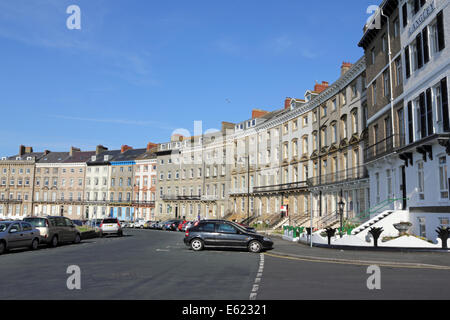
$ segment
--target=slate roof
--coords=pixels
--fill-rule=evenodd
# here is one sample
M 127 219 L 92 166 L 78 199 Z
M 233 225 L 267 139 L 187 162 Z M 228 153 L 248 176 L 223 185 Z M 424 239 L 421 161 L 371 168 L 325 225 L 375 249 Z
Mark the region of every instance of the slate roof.
M 109 164 L 112 159 L 113 158 L 117 155 L 120 154 L 120 150 L 108 150 L 103 152 L 102 152 L 97 155 L 96 154 L 96 159 L 97 160 L 93 161 L 90 159 L 86 162 L 88 166 L 101 165 Z M 110 157 L 111 158 L 107 161 L 103 160 L 105 155 L 109 155 Z M 95 155 L 95 153 L 91 156 L 91 157 Z
M 68 152 L 51 152 L 46 155 L 44 155 L 36 162 L 39 163 L 61 163 L 65 161 L 70 155 L 70 153 Z
M 145 148 L 141 149 L 130 149 L 124 152 L 125 153 L 120 153 L 120 149 L 119 152 L 119 153 L 112 158 L 111 162 L 118 162 L 133 161 L 137 159 L 137 158 L 145 153 L 146 153 L 147 149 Z
M 143 160 L 156 159 L 157 157 L 156 150 L 158 149 L 156 148 L 153 150 L 147 151 L 136 158 L 136 160 Z
M 93 155 L 97 152 L 93 151 L 80 151 L 78 152 L 74 152 L 72 156 L 70 156 L 63 161 L 63 163 L 77 163 L 86 162 L 90 160 Z
M 29 157 L 35 157 L 37 161 L 38 160 L 45 154 L 42 152 L 33 152 L 31 153 L 27 153 L 22 155 L 21 160 L 26 160 L 28 156 Z M 17 156 L 18 158 L 19 156 L 18 154 L 13 156 L 7 157 L 7 160 L 16 160 Z

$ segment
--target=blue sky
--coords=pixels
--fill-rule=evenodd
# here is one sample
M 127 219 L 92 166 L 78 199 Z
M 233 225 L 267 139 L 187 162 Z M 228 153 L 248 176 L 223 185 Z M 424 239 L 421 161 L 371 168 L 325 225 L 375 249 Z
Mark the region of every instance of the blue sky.
M 0 107 L 2 118 L 0 129 L 0 155 L 16 154 L 20 143 L 38 150 L 67 151 L 72 145 L 90 151 L 100 143 L 112 149 L 127 144 L 136 148 L 146 146 L 147 142 L 166 142 L 175 129 L 184 128 L 193 133 L 194 120 L 203 120 L 203 130 L 220 127 L 221 121 L 237 122 L 250 118 L 252 108 L 271 110 L 282 108 L 285 97 L 303 98 L 306 89 L 312 89 L 315 81 L 336 81 L 343 61 L 354 62 L 364 54 L 357 44 L 361 37 L 363 25 L 369 16 L 365 9 L 379 1 L 353 0 L 338 1 L 196 0 L 189 1 L 119 0 L 0 0 Z M 81 8 L 81 30 L 68 30 L 66 8 L 73 3 Z

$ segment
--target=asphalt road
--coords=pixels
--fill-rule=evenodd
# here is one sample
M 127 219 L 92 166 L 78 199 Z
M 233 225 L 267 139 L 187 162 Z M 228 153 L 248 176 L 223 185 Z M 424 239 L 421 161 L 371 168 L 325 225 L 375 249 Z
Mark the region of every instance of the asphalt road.
M 450 253 L 433 254 L 421 253 L 398 254 L 394 253 L 368 253 L 332 251 L 316 248 L 309 248 L 275 239 L 275 249 L 263 255 L 231 250 L 207 250 L 200 252 L 192 252 L 182 243 L 184 233 L 149 230 L 126 230 L 123 238 L 112 237 L 86 240 L 77 245 L 66 245 L 55 248 L 42 248 L 36 251 L 14 251 L 0 256 L 0 300 L 15 299 L 84 299 L 217 300 L 287 300 L 310 299 L 447 299 L 450 295 Z M 381 290 L 369 290 L 366 283 L 369 276 L 366 261 L 381 261 Z M 69 276 L 66 269 L 72 265 L 78 266 L 81 271 L 81 290 L 69 290 L 66 283 Z M 402 266 L 392 266 L 389 262 L 403 262 Z M 432 262 L 433 266 L 428 267 L 421 264 Z M 327 258 L 337 259 L 332 261 Z

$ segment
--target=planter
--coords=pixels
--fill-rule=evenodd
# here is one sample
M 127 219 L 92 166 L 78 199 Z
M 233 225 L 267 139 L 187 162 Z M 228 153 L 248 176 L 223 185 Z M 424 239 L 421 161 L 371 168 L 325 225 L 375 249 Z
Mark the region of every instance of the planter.
M 413 223 L 407 222 L 399 222 L 401 223 L 393 224 L 393 225 L 395 229 L 399 231 L 399 236 L 401 236 L 406 235 L 409 229 L 411 228 L 412 224 Z

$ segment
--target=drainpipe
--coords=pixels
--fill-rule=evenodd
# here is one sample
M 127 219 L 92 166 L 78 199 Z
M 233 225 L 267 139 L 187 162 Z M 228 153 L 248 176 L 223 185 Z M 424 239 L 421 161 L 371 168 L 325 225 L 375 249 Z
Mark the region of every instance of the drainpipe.
M 393 93 L 392 69 L 392 56 L 390 40 L 390 22 L 389 17 L 385 15 L 383 9 L 381 9 L 381 15 L 387 19 L 387 38 L 388 46 L 389 66 L 390 94 L 391 116 L 392 133 L 393 139 L 393 145 L 394 149 L 396 147 L 395 134 L 394 116 Z

